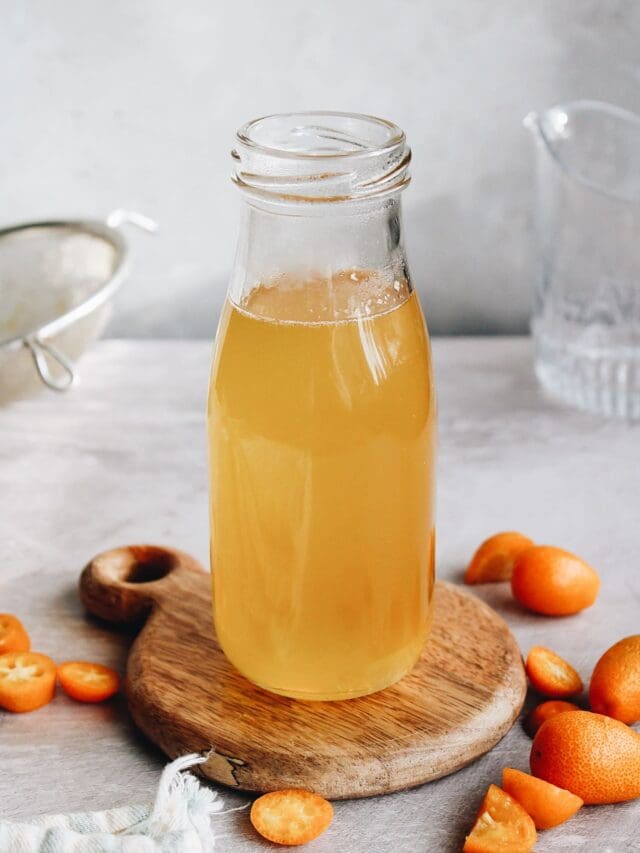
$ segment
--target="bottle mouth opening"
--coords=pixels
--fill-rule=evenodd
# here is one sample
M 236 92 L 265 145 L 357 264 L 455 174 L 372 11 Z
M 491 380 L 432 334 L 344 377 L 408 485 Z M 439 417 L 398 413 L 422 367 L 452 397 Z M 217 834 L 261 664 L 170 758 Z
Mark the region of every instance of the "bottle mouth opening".
M 234 164 L 232 179 L 243 191 L 266 200 L 285 202 L 328 202 L 357 200 L 395 193 L 409 182 L 408 168 L 411 156 L 403 131 L 390 121 L 368 115 L 334 112 L 305 112 L 273 115 L 252 120 L 241 127 L 236 133 L 236 146 L 232 153 Z

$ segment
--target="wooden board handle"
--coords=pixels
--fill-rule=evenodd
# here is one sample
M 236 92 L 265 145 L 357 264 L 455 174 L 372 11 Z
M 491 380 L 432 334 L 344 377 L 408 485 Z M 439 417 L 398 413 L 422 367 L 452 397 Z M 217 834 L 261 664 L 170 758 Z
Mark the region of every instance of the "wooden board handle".
M 150 545 L 132 545 L 106 551 L 93 558 L 83 570 L 79 583 L 80 598 L 89 612 L 107 621 L 124 624 L 133 624 L 142 622 L 146 619 L 155 603 L 173 594 L 177 594 L 186 573 L 206 574 L 204 569 L 193 557 L 179 550 Z

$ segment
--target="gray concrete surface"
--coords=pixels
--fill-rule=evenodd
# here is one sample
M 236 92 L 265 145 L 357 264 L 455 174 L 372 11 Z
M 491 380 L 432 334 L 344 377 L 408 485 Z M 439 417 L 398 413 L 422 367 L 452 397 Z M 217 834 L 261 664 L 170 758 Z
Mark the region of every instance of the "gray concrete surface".
M 122 668 L 128 639 L 85 618 L 75 590 L 80 569 L 92 555 L 110 547 L 138 540 L 181 546 L 207 564 L 208 538 L 204 413 L 210 346 L 204 342 L 103 341 L 82 360 L 83 385 L 64 396 L 50 393 L 0 409 L 0 610 L 18 613 L 32 632 L 34 646 L 59 660 L 88 657 Z M 437 570 L 440 577 L 457 583 L 474 548 L 488 535 L 502 529 L 520 529 L 537 541 L 560 545 L 579 553 L 600 571 L 603 586 L 596 606 L 574 617 L 552 619 L 525 613 L 514 603 L 506 584 L 487 585 L 475 591 L 507 619 L 525 653 L 532 644 L 546 644 L 575 664 L 585 682 L 601 653 L 620 638 L 640 630 L 639 528 L 637 521 L 640 433 L 622 422 L 608 422 L 558 407 L 544 398 L 532 375 L 530 341 L 521 339 L 439 339 L 433 346 L 440 403 L 440 441 L 438 487 Z M 20 819 L 38 813 L 96 808 L 148 800 L 157 784 L 164 757 L 133 730 L 123 703 L 81 707 L 62 696 L 35 714 L 0 716 L 0 817 Z M 332 829 L 307 849 L 313 853 L 457 853 L 487 785 L 499 781 L 503 766 L 527 769 L 530 742 L 518 721 L 499 745 L 471 766 L 442 780 L 400 794 L 338 804 Z M 619 853 L 639 849 L 640 801 L 614 806 L 585 807 L 571 822 L 539 835 L 539 852 Z M 216 818 L 219 853 L 245 853 L 272 848 L 256 839 L 244 810 Z M 226 807 L 248 800 L 221 788 Z
M 106 215 L 113 207 L 133 206 L 158 219 L 162 230 L 155 240 L 131 234 L 138 269 L 119 299 L 119 310 L 109 332 L 115 336 L 212 336 L 233 255 L 239 202 L 229 180 L 229 151 L 237 125 L 264 113 L 317 108 L 370 112 L 393 119 L 405 129 L 414 151 L 414 181 L 406 195 L 406 225 L 411 265 L 434 333 L 524 332 L 529 311 L 532 153 L 520 120 L 528 111 L 576 97 L 603 98 L 640 112 L 639 64 L 640 5 L 632 0 L 397 0 L 349 0 L 308 3 L 288 1 L 225 3 L 214 0 L 110 0 L 22 0 L 18 4 L 3 0 L 0 33 L 2 136 L 0 223 L 53 215 Z

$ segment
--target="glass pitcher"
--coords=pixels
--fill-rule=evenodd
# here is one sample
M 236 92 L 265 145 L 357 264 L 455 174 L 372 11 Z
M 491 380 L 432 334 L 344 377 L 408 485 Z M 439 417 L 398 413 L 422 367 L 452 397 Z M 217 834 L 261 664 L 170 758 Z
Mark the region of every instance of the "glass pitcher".
M 434 571 L 434 495 L 436 411 L 428 337 L 419 301 L 411 284 L 402 241 L 400 193 L 407 184 L 410 153 L 401 130 L 389 122 L 366 116 L 330 112 L 272 116 L 247 123 L 237 134 L 233 178 L 245 201 L 236 258 L 214 350 L 208 409 L 212 564 L 215 624 L 220 645 L 233 665 L 253 683 L 275 693 L 308 700 L 342 699 L 372 693 L 395 682 L 411 669 L 421 652 L 430 627 Z
M 535 341 L 537 375 L 547 390 L 580 408 L 598 413 L 640 419 L 640 118 L 632 113 L 596 101 L 577 101 L 549 109 L 540 116 L 532 113 L 524 120 L 537 142 L 537 222 L 539 262 L 532 327 Z

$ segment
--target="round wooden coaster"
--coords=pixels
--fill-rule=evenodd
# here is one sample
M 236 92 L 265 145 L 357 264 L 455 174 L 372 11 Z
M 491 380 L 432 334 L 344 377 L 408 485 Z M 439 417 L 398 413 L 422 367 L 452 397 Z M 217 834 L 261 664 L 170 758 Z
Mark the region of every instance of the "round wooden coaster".
M 148 546 L 132 546 L 99 554 L 84 570 L 80 583 L 81 598 L 90 612 L 112 622 L 145 622 L 130 652 L 127 669 L 127 696 L 131 714 L 142 731 L 172 758 L 186 753 L 215 749 L 197 772 L 215 781 L 244 790 L 260 792 L 288 787 L 304 787 L 331 799 L 374 796 L 421 784 L 457 770 L 492 748 L 510 728 L 524 703 L 526 682 L 519 649 L 505 622 L 488 605 L 453 584 L 436 583 L 434 626 L 421 658 L 410 674 L 392 687 L 370 696 L 338 702 L 302 702 L 277 696 L 252 685 L 231 666 L 218 646 L 212 627 L 210 577 L 195 560 L 182 552 Z

